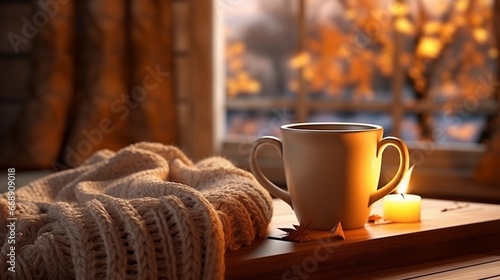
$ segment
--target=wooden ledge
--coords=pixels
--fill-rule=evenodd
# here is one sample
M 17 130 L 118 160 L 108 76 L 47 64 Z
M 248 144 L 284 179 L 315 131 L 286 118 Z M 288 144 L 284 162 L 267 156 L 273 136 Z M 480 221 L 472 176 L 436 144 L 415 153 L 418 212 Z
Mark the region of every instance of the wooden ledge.
M 300 243 L 271 239 L 258 240 L 250 246 L 226 254 L 226 278 L 231 279 L 305 279 L 308 275 L 316 279 L 342 277 L 373 272 L 464 255 L 500 249 L 500 205 L 470 203 L 464 208 L 442 212 L 443 208 L 454 208 L 457 204 L 452 201 L 429 199 L 422 199 L 422 219 L 420 223 L 366 224 L 363 228 L 345 231 L 346 240 L 336 240 L 321 239 Z M 275 210 L 273 219 L 269 227 L 269 235 L 280 234 L 278 227 L 289 227 L 293 224 L 298 224 L 291 208 L 280 200 L 274 200 Z M 382 215 L 382 204 L 380 200 L 372 207 L 372 213 Z

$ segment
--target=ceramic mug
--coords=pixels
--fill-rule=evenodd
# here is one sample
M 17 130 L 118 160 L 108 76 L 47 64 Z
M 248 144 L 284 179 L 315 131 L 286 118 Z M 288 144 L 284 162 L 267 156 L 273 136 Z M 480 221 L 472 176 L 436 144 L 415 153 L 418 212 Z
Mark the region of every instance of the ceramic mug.
M 326 122 L 324 123 L 302 123 L 288 124 L 281 126 L 281 140 L 275 137 L 265 136 L 259 139 L 253 144 L 250 154 L 250 167 L 252 172 L 261 185 L 267 189 L 270 193 L 288 203 L 293 209 L 299 221 L 311 221 L 310 229 L 329 230 L 340 221 L 344 229 L 350 229 L 363 227 L 369 215 L 373 203 L 393 191 L 402 179 L 409 166 L 409 155 L 405 142 L 395 137 L 383 137 L 383 128 L 377 125 L 358 123 L 342 123 Z M 280 188 L 264 176 L 257 163 L 257 155 L 259 148 L 267 144 L 277 149 L 282 156 L 288 192 Z M 381 171 L 382 153 L 389 146 L 394 146 L 399 152 L 399 168 L 392 180 L 377 190 Z

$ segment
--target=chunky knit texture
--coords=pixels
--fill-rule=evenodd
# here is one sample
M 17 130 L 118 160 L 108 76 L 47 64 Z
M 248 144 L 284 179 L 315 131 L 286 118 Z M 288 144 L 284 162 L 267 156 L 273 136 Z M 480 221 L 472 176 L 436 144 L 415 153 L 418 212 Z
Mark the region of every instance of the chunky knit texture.
M 250 244 L 256 237 L 264 236 L 272 215 L 272 203 L 270 195 L 260 186 L 249 172 L 239 169 L 223 158 L 213 157 L 194 164 L 176 147 L 152 143 L 139 143 L 127 147 L 115 153 L 108 150 L 99 151 L 79 167 L 42 178 L 16 190 L 16 274 L 9 272 L 7 263 L 8 243 L 4 242 L 0 254 L 0 279 L 39 279 L 219 279 L 224 277 L 224 252 Z M 0 199 L 0 240 L 7 240 L 7 220 L 8 214 L 6 193 Z

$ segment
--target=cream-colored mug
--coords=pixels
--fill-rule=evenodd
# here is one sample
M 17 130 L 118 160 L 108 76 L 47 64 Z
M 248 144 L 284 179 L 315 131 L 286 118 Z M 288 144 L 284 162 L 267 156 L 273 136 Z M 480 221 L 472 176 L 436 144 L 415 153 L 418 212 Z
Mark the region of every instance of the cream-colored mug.
M 329 230 L 340 221 L 344 229 L 351 229 L 363 227 L 369 215 L 373 203 L 388 194 L 395 189 L 402 179 L 409 166 L 409 155 L 405 142 L 395 137 L 383 137 L 383 128 L 379 125 L 356 123 L 342 123 L 327 122 L 323 123 L 299 123 L 283 125 L 280 130 L 282 140 L 275 137 L 267 136 L 260 138 L 253 144 L 250 154 L 250 167 L 257 180 L 272 194 L 288 203 L 293 209 L 299 221 L 311 221 L 310 228 L 314 229 Z M 283 160 L 286 182 L 288 191 L 279 188 L 264 176 L 257 163 L 257 151 L 264 145 L 272 146 L 278 150 Z M 400 161 L 398 171 L 392 180 L 384 186 L 377 189 L 381 172 L 382 152 L 389 146 L 393 146 L 399 151 Z

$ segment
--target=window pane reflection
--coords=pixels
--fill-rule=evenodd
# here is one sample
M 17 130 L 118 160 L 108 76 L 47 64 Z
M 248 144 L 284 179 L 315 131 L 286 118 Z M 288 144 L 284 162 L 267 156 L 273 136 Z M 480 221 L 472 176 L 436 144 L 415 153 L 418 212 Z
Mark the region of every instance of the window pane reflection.
M 297 1 L 289 0 L 275 0 L 271 1 L 261 0 L 240 1 L 231 9 L 224 12 L 226 47 L 226 94 L 228 98 L 255 97 L 293 97 L 296 89 L 290 86 L 290 82 L 297 76 L 297 71 L 287 66 L 288 62 L 297 51 L 298 41 L 297 22 Z
M 392 1 L 349 1 L 311 0 L 307 3 L 307 34 L 306 43 L 307 49 L 302 61 L 307 62 L 304 66 L 304 77 L 307 82 L 308 93 L 313 98 L 360 101 L 389 101 L 393 99 L 391 88 L 391 76 L 394 70 L 393 65 L 394 48 L 389 7 Z

